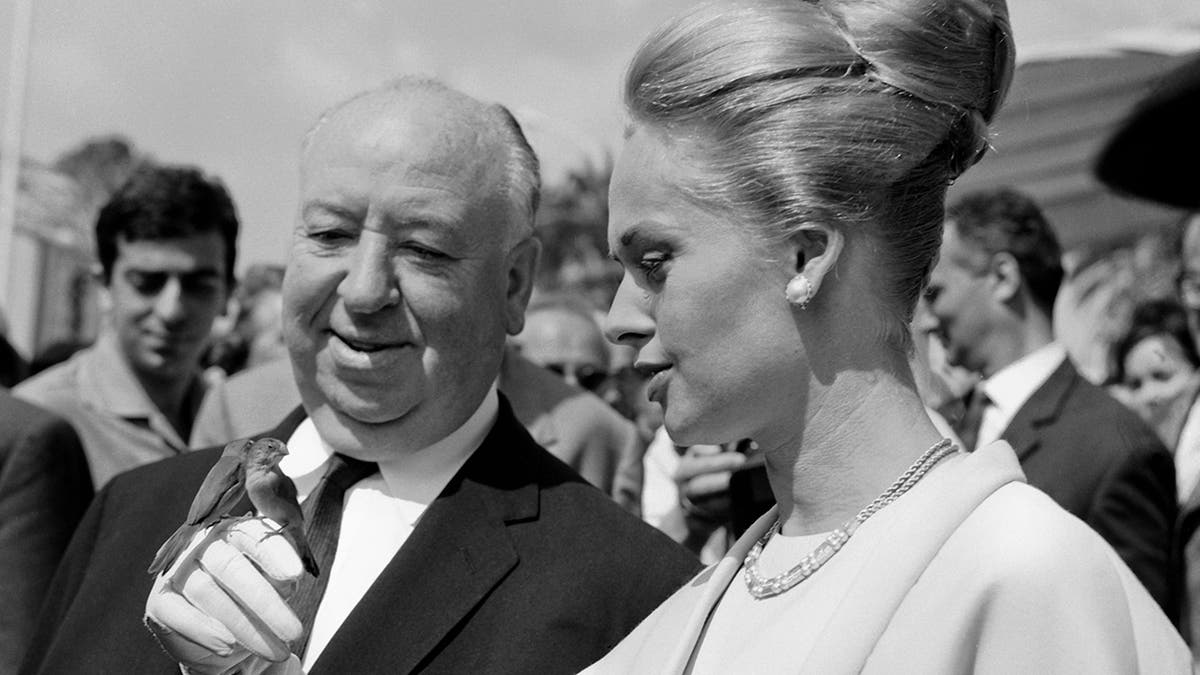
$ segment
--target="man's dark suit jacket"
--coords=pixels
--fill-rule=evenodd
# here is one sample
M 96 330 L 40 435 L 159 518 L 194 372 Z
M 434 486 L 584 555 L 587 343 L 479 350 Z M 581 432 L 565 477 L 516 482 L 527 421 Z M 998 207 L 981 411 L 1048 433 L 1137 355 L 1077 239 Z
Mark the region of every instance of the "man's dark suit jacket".
M 531 440 L 502 397 L 498 420 L 484 442 L 427 510 L 414 531 L 322 653 L 311 673 L 575 673 L 599 658 L 699 569 L 698 561 L 674 542 L 630 515 Z M 145 571 L 158 546 L 184 518 L 193 494 L 220 451 L 209 449 L 149 465 L 119 476 L 99 493 L 59 569 L 23 673 L 179 673 L 140 622 L 152 580 Z M 304 416 L 296 413 L 270 435 L 286 438 Z
M 1099 388 L 1086 381 L 1069 361 L 1065 361 L 1019 410 L 1001 437 L 1012 445 L 1030 484 L 1049 494 L 1059 504 L 1094 528 L 1116 551 L 1173 621 L 1179 622 L 1179 569 L 1173 549 L 1173 535 L 1177 513 L 1174 461 L 1151 428 L 1136 415 Z
M 80 441 L 72 427 L 64 420 L 13 397 L 6 391 L 0 389 L 0 673 L 14 673 L 19 664 L 56 567 L 89 503 L 93 490 L 87 462 Z

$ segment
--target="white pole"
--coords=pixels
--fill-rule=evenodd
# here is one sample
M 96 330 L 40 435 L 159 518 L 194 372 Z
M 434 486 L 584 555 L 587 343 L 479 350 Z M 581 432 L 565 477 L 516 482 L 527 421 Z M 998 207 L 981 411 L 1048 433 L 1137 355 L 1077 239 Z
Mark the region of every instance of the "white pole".
M 11 298 L 9 294 L 12 268 L 13 241 L 16 211 L 16 203 L 22 146 L 23 118 L 33 14 L 32 0 L 14 0 L 12 47 L 8 93 L 6 99 L 3 136 L 0 142 L 0 307 L 7 306 Z

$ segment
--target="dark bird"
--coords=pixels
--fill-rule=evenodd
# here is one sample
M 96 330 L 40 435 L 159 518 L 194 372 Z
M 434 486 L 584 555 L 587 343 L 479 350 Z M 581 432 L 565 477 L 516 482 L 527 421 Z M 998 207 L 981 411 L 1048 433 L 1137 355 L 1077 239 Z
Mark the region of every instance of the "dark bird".
M 302 560 L 305 570 L 315 577 L 319 575 L 319 569 L 304 532 L 304 518 L 298 500 L 297 489 L 291 479 L 284 474 L 278 466 L 280 459 L 288 453 L 284 442 L 273 438 L 264 438 L 255 442 L 248 452 L 250 460 L 246 471 L 245 484 L 250 499 L 260 515 L 269 518 L 279 524 L 282 534 L 290 541 Z
M 226 517 L 247 492 L 258 513 L 279 523 L 282 532 L 296 548 L 308 572 L 316 577 L 320 573 L 303 532 L 303 517 L 298 503 L 295 485 L 278 467 L 279 460 L 288 453 L 284 443 L 274 438 L 264 438 L 257 441 L 246 439 L 231 442 L 225 446 L 221 456 L 210 470 L 193 500 L 186 520 L 160 548 L 148 570 L 153 576 L 169 568 L 190 543 L 197 533 Z

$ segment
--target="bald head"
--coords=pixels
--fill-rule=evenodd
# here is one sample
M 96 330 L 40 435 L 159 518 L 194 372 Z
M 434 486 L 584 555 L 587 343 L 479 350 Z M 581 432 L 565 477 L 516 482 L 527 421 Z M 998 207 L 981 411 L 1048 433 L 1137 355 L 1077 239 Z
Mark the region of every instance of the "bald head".
M 607 377 L 610 358 L 607 343 L 594 317 L 562 303 L 530 307 L 526 317 L 525 329 L 516 339 L 522 354 L 532 362 L 557 372 L 572 384 L 595 391 Z
M 305 135 L 302 145 L 302 170 L 307 168 L 314 150 L 329 142 L 344 143 L 347 131 L 356 134 L 358 145 L 395 146 L 399 153 L 436 160 L 442 171 L 455 171 L 481 186 L 494 186 L 496 198 L 501 200 L 508 215 L 507 242 L 511 245 L 532 235 L 534 218 L 540 195 L 539 164 L 517 121 L 503 105 L 482 102 L 432 79 L 404 77 L 359 94 L 328 109 Z
M 283 331 L 304 407 L 329 445 L 356 457 L 373 460 L 430 446 L 463 424 L 477 410 L 497 378 L 507 336 L 521 332 L 540 245 L 529 234 L 537 184 L 536 163 L 517 126 L 501 107 L 486 105 L 430 81 L 403 80 L 354 98 L 326 113 L 305 141 L 302 162 L 299 211 L 283 286 Z

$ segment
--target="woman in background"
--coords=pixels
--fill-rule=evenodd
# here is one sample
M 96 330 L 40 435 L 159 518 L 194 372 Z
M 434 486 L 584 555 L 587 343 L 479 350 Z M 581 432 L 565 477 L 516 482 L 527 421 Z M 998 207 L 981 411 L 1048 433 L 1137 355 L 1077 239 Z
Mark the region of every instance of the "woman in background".
M 1178 443 L 1180 432 L 1197 393 L 1197 371 L 1200 361 L 1189 331 L 1185 311 L 1176 301 L 1163 299 L 1146 302 L 1135 307 L 1128 330 L 1113 346 L 1111 356 L 1111 392 L 1154 427 L 1166 446 L 1173 451 Z M 1181 502 L 1189 494 L 1196 481 L 1195 471 L 1180 473 L 1177 466 L 1177 477 L 1181 482 L 1179 495 Z
M 642 46 L 626 75 L 625 100 L 631 121 L 611 185 L 609 244 L 626 271 L 607 320 L 609 338 L 638 349 L 636 366 L 649 376 L 649 397 L 662 405 L 666 427 L 675 442 L 689 446 L 753 439 L 761 449 L 777 506 L 756 522 L 720 561 L 681 589 L 589 673 L 743 673 L 1190 672 L 1188 650 L 1147 592 L 1100 537 L 1027 484 L 1009 445 L 999 441 L 966 455 L 937 433 L 918 395 L 907 359 L 912 347 L 908 324 L 939 247 L 946 187 L 987 150 L 987 128 L 1011 81 L 1014 48 L 1002 0 L 766 0 L 702 6 L 668 23 Z

